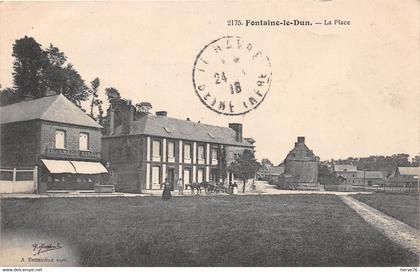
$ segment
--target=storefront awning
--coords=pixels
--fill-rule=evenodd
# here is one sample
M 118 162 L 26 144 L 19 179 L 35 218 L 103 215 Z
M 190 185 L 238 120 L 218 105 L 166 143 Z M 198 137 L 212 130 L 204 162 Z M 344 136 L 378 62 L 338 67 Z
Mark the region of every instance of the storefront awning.
M 56 160 L 52 160 L 43 159 L 41 160 L 51 174 L 62 174 L 66 173 L 71 174 L 95 174 L 108 173 L 107 169 L 100 163 L 98 162 L 73 161 Z
M 68 161 L 60 160 L 51 160 L 43 159 L 41 160 L 47 168 L 50 173 L 53 174 L 59 174 L 63 173 L 76 174 L 76 170 L 72 164 Z
M 108 173 L 107 169 L 100 163 L 99 162 L 95 162 L 75 161 L 70 161 L 70 162 L 75 168 L 77 173 L 80 174 L 95 174 Z

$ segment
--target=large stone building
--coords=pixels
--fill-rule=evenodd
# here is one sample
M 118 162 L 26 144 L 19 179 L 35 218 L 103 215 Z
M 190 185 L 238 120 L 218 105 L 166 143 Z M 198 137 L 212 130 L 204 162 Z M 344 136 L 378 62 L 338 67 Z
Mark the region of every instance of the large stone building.
M 177 189 L 180 178 L 185 185 L 197 182 L 221 182 L 224 169 L 240 154 L 246 149 L 254 150 L 253 142 L 243 138 L 241 124 L 233 123 L 226 127 L 214 126 L 188 120 L 183 120 L 167 117 L 167 112 L 157 112 L 156 115 L 146 114 L 134 121 L 132 110 L 124 124 L 113 129 L 113 115 L 112 110 L 109 115 L 111 127 L 110 135 L 102 138 L 102 153 L 104 157 L 110 164 L 113 178 L 117 191 L 130 192 L 136 192 L 161 189 L 162 183 L 167 179 L 172 185 L 172 189 Z M 227 173 L 226 182 L 234 179 L 232 173 Z
M 283 162 L 284 166 L 284 173 L 280 175 L 279 180 L 279 187 L 283 189 L 303 189 L 318 190 L 322 188 L 318 181 L 318 172 L 319 158 L 306 146 L 305 141 L 305 137 L 298 137 L 294 147 L 288 154 Z
M 107 173 L 106 168 L 99 162 L 101 158 L 101 127 L 80 109 L 61 94 L 36 99 L 32 99 L 9 105 L 0 107 L 1 152 L 0 157 L 1 168 L 32 168 L 37 166 L 39 170 L 38 185 L 39 191 L 54 190 L 93 190 L 95 182 L 99 181 L 98 174 Z

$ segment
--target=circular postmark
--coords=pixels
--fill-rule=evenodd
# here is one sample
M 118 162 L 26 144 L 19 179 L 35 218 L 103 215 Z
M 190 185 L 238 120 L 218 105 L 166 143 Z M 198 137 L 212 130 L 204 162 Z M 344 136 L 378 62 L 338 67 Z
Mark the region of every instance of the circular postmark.
M 195 61 L 193 71 L 193 83 L 196 93 L 204 105 L 208 108 L 220 114 L 227 115 L 240 115 L 245 114 L 259 106 L 266 96 L 270 88 L 271 82 L 271 64 L 269 58 L 260 51 L 252 44 L 237 36 L 225 36 L 209 43 L 199 53 Z

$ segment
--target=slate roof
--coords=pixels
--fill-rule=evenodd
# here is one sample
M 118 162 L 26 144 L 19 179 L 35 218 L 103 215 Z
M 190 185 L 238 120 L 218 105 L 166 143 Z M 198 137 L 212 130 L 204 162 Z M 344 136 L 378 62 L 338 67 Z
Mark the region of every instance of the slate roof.
M 380 171 L 357 171 L 356 176 L 356 178 L 363 179 L 363 178 L 368 179 L 382 179 L 384 178 L 384 174 Z
M 353 165 L 343 165 L 345 164 L 341 165 L 335 164 L 333 166 L 333 171 L 336 172 L 355 172 L 357 171 L 357 167 Z
M 0 107 L 0 124 L 4 124 L 38 119 L 48 121 L 70 124 L 88 127 L 103 128 L 79 108 L 61 94 L 58 95 L 50 96 L 41 98 L 17 103 Z
M 400 174 L 401 175 L 418 176 L 420 175 L 420 167 L 398 167 L 398 171 Z
M 237 142 L 235 139 L 236 134 L 234 130 L 228 127 L 224 127 L 216 126 L 200 123 L 167 117 L 165 116 L 157 116 L 149 114 L 133 122 L 133 129 L 128 135 L 145 135 L 186 140 L 232 145 L 248 147 L 252 147 L 254 146 L 245 140 L 242 142 Z M 122 126 L 118 126 L 110 137 L 120 136 L 124 135 L 122 132 Z

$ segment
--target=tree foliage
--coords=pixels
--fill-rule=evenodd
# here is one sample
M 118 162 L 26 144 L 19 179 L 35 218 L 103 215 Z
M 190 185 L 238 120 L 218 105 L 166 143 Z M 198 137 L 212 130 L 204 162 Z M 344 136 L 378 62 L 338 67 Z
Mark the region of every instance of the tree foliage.
M 243 182 L 243 187 L 242 192 L 245 192 L 246 181 L 249 179 L 254 178 L 256 173 L 261 166 L 256 160 L 256 159 L 252 150 L 245 149 L 242 154 L 239 155 L 234 162 L 232 162 L 228 168 L 230 172 L 231 172 L 238 178 Z
M 264 165 L 269 165 L 273 166 L 273 164 L 268 158 L 264 158 L 261 160 L 261 164 Z
M 153 108 L 151 103 L 149 102 L 140 102 L 135 105 L 137 111 L 146 113 L 150 113 L 148 112 Z
M 333 173 L 330 170 L 327 165 L 323 164 L 320 164 L 319 166 L 318 175 L 318 179 L 321 184 L 326 185 L 337 185 L 343 182 Z
M 34 38 L 25 36 L 24 38 L 16 40 L 13 46 L 13 51 L 12 55 L 15 59 L 13 65 L 13 80 L 14 86 L 11 88 L 7 88 L 1 91 L 0 97 L 2 105 L 18 102 L 22 100 L 24 96 L 30 96 L 34 98 L 39 98 L 52 93 L 61 93 L 80 108 L 81 101 L 85 101 L 89 96 L 88 88 L 85 84 L 79 73 L 75 70 L 72 64 L 68 62 L 65 54 L 51 44 L 47 49 L 43 50 L 40 44 L 36 42 Z
M 102 104 L 103 106 L 103 101 L 99 99 L 99 90 L 100 82 L 99 78 L 95 78 L 91 83 L 91 88 L 89 91 L 92 97 L 91 99 L 90 106 L 90 112 L 89 116 L 94 119 L 98 121 L 101 125 L 102 123 L 104 118 L 103 117 L 103 111 Z M 94 115 L 94 108 L 97 108 L 98 112 L 97 116 Z
M 416 166 L 417 162 L 415 156 L 410 163 L 409 154 L 402 153 L 395 154 L 388 156 L 373 156 L 356 158 L 352 157 L 345 159 L 334 160 L 334 164 L 349 164 L 357 166 L 357 170 L 374 171 L 379 171 L 383 172 L 387 176 L 389 176 L 395 171 L 396 167 L 403 167 Z
M 48 59 L 46 56 L 46 52 L 42 50 L 41 45 L 35 41 L 32 37 L 25 36 L 24 38 L 17 40 L 13 46 L 13 50 L 12 55 L 15 59 L 13 65 L 13 78 L 14 86 L 18 91 L 15 95 L 31 95 L 35 97 L 42 97 L 44 91 L 43 88 L 45 73 L 48 66 Z

